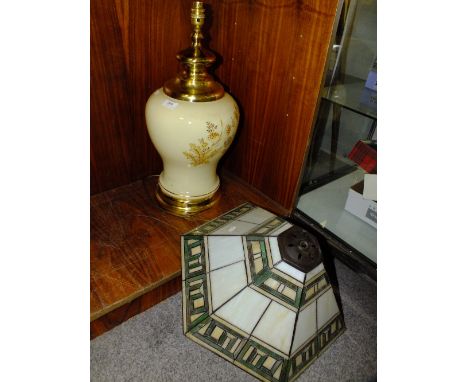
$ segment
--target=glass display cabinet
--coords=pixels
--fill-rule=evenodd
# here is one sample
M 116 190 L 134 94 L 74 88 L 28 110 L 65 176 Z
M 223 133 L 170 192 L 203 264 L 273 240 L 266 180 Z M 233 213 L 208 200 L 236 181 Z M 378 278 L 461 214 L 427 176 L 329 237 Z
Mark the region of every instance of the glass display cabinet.
M 336 33 L 330 51 L 323 82 L 320 104 L 316 117 L 311 144 L 303 170 L 300 192 L 294 215 L 308 225 L 321 232 L 343 260 L 353 263 L 375 278 L 377 261 L 376 244 L 377 206 L 376 196 L 369 198 L 368 192 L 363 194 L 363 182 L 366 177 L 366 189 L 377 186 L 370 181 L 376 181 L 376 177 L 365 174 L 376 174 L 377 130 L 377 62 L 376 23 L 377 5 L 375 0 L 345 0 L 336 21 Z M 356 211 L 355 203 L 360 204 Z

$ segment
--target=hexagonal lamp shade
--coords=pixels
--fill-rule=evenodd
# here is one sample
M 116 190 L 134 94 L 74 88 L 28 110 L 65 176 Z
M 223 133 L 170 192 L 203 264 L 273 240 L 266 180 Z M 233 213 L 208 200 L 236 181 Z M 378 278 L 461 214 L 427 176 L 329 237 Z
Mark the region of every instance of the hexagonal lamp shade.
M 181 237 L 182 259 L 184 332 L 186 336 L 261 380 L 268 381 L 293 381 L 345 330 L 342 314 L 339 309 L 329 278 L 324 268 L 319 244 L 313 235 L 269 212 L 250 203 L 246 203 L 220 217 L 197 228 Z

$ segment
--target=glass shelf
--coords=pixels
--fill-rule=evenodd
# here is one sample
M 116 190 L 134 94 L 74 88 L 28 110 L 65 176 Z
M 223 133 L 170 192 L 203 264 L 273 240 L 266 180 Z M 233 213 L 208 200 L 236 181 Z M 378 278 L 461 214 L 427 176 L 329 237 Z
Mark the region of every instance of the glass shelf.
M 340 84 L 335 84 L 329 87 L 325 87 L 323 91 L 322 98 L 339 105 L 347 109 L 376 120 L 377 118 L 377 92 L 369 89 L 364 86 L 366 81 L 352 76 L 346 76 L 344 82 Z
M 349 158 L 358 142 L 371 140 L 377 143 L 377 36 L 376 32 L 377 0 L 351 0 L 343 3 L 342 9 L 336 20 L 336 33 L 333 40 L 324 74 L 320 105 L 317 111 L 310 148 L 305 161 L 298 201 L 296 208 L 298 216 L 307 224 L 323 233 L 338 253 L 368 275 L 374 277 L 377 260 L 376 235 L 376 228 L 347 211 L 345 207 L 350 188 L 363 180 L 365 172 L 359 165 L 361 158 L 356 152 Z
M 297 208 L 312 218 L 312 219 L 359 251 L 374 262 L 377 263 L 376 243 L 377 235 L 377 230 L 373 227 L 356 217 L 344 208 L 347 200 L 349 188 L 363 179 L 366 172 L 358 168 L 349 174 L 333 181 L 321 187 L 300 196 Z

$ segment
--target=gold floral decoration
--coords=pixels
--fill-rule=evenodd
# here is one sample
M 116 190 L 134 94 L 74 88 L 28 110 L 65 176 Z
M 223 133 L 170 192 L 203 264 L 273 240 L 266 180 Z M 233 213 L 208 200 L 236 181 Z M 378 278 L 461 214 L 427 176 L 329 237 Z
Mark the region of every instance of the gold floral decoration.
M 220 134 L 217 130 L 218 128 L 219 127 L 211 122 L 208 122 L 206 123 L 207 125 L 208 139 L 212 141 L 216 140 L 219 136 L 220 138 Z M 228 133 L 229 135 L 229 132 Z
M 222 120 L 219 126 L 212 122 L 206 122 L 207 138 L 199 138 L 197 143 L 189 143 L 190 150 L 184 151 L 183 154 L 190 162 L 191 166 L 198 166 L 207 163 L 223 149 L 226 149 L 232 142 L 234 138 L 234 134 L 230 134 L 235 130 L 239 120 L 239 111 L 236 104 L 233 117 L 232 115 L 230 123 L 225 126 L 224 125 Z

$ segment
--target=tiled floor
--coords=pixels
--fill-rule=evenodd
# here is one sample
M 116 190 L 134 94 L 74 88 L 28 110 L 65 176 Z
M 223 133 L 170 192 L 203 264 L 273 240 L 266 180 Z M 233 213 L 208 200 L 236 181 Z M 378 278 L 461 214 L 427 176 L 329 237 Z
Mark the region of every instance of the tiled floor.
M 174 296 L 95 339 L 91 343 L 91 381 L 162 381 L 166 382 L 179 381 L 227 381 L 238 382 L 255 380 L 252 376 L 185 337 L 182 328 L 182 304 L 181 293 Z M 296 380 L 300 382 L 311 381 L 376 381 L 376 336 L 377 332 L 376 315 L 376 283 L 368 278 L 358 275 L 338 261 L 335 261 L 344 318 L 347 330 Z

